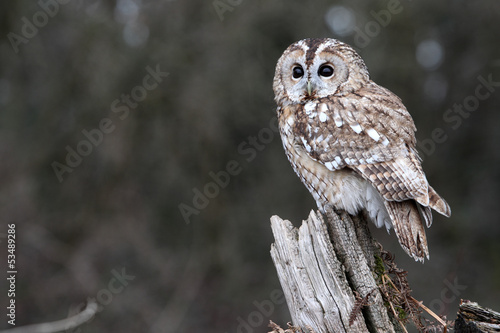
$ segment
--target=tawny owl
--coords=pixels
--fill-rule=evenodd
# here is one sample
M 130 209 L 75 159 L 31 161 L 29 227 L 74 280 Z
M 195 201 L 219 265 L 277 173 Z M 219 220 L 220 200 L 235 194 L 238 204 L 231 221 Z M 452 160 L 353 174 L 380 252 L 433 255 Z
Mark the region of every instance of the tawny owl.
M 320 210 L 330 205 L 354 215 L 364 210 L 377 227 L 393 228 L 403 249 L 418 262 L 429 256 L 424 224 L 429 228 L 432 222 L 431 208 L 448 218 L 451 213 L 449 206 L 428 183 L 415 148 L 415 126 L 413 120 L 400 99 L 395 94 L 371 81 L 366 66 L 360 56 L 348 45 L 334 39 L 305 39 L 292 44 L 283 54 L 277 63 L 273 86 L 282 141 L 287 156 L 297 174 L 313 196 Z

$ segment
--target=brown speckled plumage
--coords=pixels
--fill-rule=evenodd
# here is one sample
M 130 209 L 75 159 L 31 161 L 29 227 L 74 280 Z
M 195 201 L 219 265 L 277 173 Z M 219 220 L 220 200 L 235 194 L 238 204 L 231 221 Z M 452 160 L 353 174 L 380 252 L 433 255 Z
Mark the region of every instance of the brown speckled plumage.
M 377 226 L 393 227 L 400 243 L 407 253 L 416 260 L 422 261 L 428 254 L 424 223 L 429 227 L 432 222 L 431 208 L 446 216 L 450 216 L 450 207 L 428 184 L 415 148 L 415 126 L 411 117 L 399 98 L 395 94 L 371 81 L 365 63 L 350 46 L 333 39 L 307 39 L 292 44 L 279 59 L 274 80 L 274 88 L 280 131 L 285 151 L 296 173 L 314 197 L 321 211 L 327 204 L 354 214 L 364 209 Z

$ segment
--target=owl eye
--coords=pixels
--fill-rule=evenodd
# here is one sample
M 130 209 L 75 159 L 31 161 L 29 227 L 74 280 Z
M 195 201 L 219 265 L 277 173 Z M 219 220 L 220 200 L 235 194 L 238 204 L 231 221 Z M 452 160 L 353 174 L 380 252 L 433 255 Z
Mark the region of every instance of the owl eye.
M 292 76 L 294 79 L 298 79 L 304 76 L 304 72 L 303 68 L 299 65 L 297 65 L 293 67 L 292 72 Z
M 318 74 L 321 76 L 325 77 L 329 77 L 333 75 L 334 71 L 333 67 L 330 65 L 328 65 L 324 64 L 326 65 L 321 65 L 318 71 Z

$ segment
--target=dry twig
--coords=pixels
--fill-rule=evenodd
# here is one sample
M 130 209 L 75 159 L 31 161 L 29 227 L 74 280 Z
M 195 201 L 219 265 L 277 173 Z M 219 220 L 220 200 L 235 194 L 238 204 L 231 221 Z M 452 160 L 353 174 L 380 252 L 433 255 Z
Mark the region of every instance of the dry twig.
M 10 329 L 4 331 L 0 331 L 0 333 L 53 333 L 65 331 L 79 326 L 92 319 L 97 312 L 98 308 L 97 303 L 93 300 L 88 300 L 85 308 L 79 313 L 71 317 L 62 320 L 51 322 L 18 327 Z
M 388 252 L 381 249 L 381 257 L 377 265 L 376 271 L 380 279 L 379 287 L 386 301 L 389 305 L 394 316 L 398 321 L 405 332 L 407 332 L 405 326 L 410 320 L 420 332 L 429 332 L 438 330 L 446 333 L 448 325 L 445 321 L 419 301 L 410 295 L 412 291 L 407 280 L 407 272 L 397 267 L 394 261 L 394 257 Z M 435 319 L 437 323 L 427 319 L 422 316 L 423 309 Z

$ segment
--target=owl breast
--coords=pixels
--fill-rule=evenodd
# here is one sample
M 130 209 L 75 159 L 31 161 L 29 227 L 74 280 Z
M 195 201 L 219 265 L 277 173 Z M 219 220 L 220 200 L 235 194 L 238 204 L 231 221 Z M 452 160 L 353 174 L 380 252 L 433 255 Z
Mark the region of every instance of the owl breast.
M 351 170 L 346 168 L 338 170 L 332 171 L 314 159 L 314 155 L 299 138 L 298 133 L 307 131 L 307 120 L 316 120 L 322 122 L 325 113 L 313 111 L 318 110 L 319 101 L 309 101 L 305 106 L 301 104 L 286 106 L 279 113 L 280 132 L 283 144 L 287 157 L 291 163 L 294 170 L 304 184 L 311 193 L 319 208 L 324 212 L 325 204 L 330 204 L 339 209 L 342 209 L 353 215 L 357 214 L 365 205 L 365 199 L 368 186 L 372 187 L 368 182 Z M 330 133 L 321 133 L 317 132 L 316 135 L 333 135 Z M 335 140 L 332 136 L 330 139 Z

